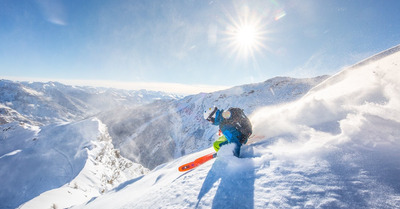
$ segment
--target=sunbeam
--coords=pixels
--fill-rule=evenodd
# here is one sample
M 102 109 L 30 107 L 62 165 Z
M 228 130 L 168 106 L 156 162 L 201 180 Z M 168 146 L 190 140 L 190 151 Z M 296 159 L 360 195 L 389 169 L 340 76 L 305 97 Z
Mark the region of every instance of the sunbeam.
M 260 52 L 261 50 L 266 48 L 265 42 L 267 38 L 266 24 L 263 20 L 261 16 L 257 16 L 257 14 L 252 12 L 245 6 L 235 17 L 231 16 L 225 33 L 227 42 L 227 46 L 230 53 L 238 58 L 247 60 L 249 58 L 254 58 L 256 52 Z

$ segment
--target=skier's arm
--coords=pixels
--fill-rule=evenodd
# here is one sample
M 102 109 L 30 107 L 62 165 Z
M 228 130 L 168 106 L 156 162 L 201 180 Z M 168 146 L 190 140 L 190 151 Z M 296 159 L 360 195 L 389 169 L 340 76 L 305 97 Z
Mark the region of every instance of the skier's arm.
M 215 121 L 214 119 L 213 125 L 218 125 L 222 122 L 224 118 L 223 119 L 222 114 L 223 110 L 219 110 L 219 108 L 216 112 Z

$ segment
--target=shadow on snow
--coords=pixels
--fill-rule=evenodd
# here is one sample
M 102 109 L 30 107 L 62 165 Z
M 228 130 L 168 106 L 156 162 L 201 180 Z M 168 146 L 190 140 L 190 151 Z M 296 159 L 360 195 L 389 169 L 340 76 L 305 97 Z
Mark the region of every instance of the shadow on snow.
M 198 201 L 195 208 L 197 208 L 202 205 L 201 202 L 202 198 L 212 189 L 215 183 L 219 181 L 219 184 L 212 203 L 212 208 L 254 208 L 254 194 L 255 172 L 252 160 L 247 158 L 237 158 L 233 156 L 229 158 L 217 158 L 204 181 L 198 196 Z

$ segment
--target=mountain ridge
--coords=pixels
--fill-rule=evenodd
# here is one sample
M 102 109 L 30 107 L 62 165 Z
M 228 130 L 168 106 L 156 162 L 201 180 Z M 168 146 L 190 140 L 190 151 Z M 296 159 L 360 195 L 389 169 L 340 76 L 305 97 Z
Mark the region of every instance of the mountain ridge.
M 87 118 L 104 111 L 114 108 L 125 108 L 149 103 L 158 99 L 177 99 L 181 96 L 159 92 L 142 90 L 136 91 L 122 90 L 110 88 L 82 87 L 65 85 L 58 82 L 18 82 L 2 79 L 0 82 L 0 104 L 14 110 L 30 120 L 25 122 L 27 122 L 45 125 L 53 123 L 81 120 Z

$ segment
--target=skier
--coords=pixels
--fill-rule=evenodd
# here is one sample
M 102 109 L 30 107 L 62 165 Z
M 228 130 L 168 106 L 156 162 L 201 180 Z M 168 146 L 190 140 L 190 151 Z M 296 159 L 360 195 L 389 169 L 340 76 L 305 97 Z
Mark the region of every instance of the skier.
M 252 133 L 252 126 L 248 118 L 244 113 L 242 109 L 232 107 L 225 111 L 222 109 L 220 110 L 216 107 L 205 109 L 204 114 L 204 118 L 210 122 L 214 125 L 218 125 L 221 133 L 223 134 L 212 144 L 217 153 L 221 146 L 231 143 L 235 144 L 235 149 L 234 147 L 233 154 L 237 157 L 239 157 L 242 144 L 245 144 Z

